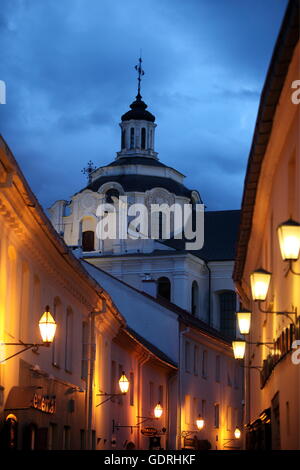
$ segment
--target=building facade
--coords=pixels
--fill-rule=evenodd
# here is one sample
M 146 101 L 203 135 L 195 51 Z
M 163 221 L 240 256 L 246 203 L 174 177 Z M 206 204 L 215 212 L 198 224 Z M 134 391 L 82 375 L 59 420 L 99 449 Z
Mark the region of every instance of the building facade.
M 299 337 L 300 277 L 293 272 L 300 272 L 300 265 L 296 255 L 293 261 L 285 261 L 281 250 L 278 227 L 297 227 L 300 221 L 300 204 L 299 93 L 296 88 L 299 83 L 300 57 L 299 42 L 299 1 L 289 3 L 273 55 L 262 94 L 246 175 L 242 207 L 241 222 L 234 276 L 237 289 L 244 307 L 252 313 L 250 334 L 247 340 L 254 344 L 246 345 L 245 401 L 246 449 L 300 449 L 300 421 L 299 398 L 300 372 L 297 352 Z M 266 279 L 270 283 L 261 301 L 257 300 L 250 287 L 250 273 L 264 269 L 263 287 Z M 286 248 L 290 247 L 291 240 L 298 240 L 294 233 L 290 240 L 286 239 Z M 264 343 L 257 347 L 256 342 Z
M 0 139 L 0 280 L 1 297 L 0 304 L 1 351 L 0 366 L 0 447 L 6 449 L 22 449 L 49 450 L 126 448 L 128 443 L 136 448 L 147 448 L 158 444 L 163 447 L 167 446 L 166 433 L 169 413 L 168 404 L 168 379 L 178 367 L 156 348 L 127 329 L 126 322 L 106 292 L 87 272 L 82 265 L 72 254 L 53 228 L 29 187 L 5 141 Z M 57 324 L 54 343 L 47 347 L 43 347 L 38 325 L 47 304 Z M 140 437 L 141 426 L 137 420 L 139 415 L 146 415 L 152 426 L 152 441 Z M 119 380 L 124 371 L 129 383 L 128 395 L 120 395 Z M 160 420 L 154 420 L 154 408 L 160 400 L 164 411 Z M 130 428 L 113 428 L 113 423 L 134 425 L 134 437 Z M 146 389 L 151 381 L 153 390 L 151 401 Z M 107 403 L 97 406 L 107 398 Z M 113 439 L 114 430 L 117 437 Z

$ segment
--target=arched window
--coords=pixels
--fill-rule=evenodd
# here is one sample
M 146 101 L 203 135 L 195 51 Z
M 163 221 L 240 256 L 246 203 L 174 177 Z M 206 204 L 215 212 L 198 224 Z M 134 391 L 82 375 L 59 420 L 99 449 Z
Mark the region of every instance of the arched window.
M 82 250 L 85 252 L 94 251 L 94 231 L 89 230 L 82 232 Z
M 146 147 L 146 130 L 147 129 L 143 128 L 141 130 L 141 149 L 145 149 Z
M 133 149 L 134 147 L 134 128 L 131 128 L 130 131 L 130 149 Z
M 122 150 L 126 148 L 126 130 L 124 129 L 122 130 L 121 139 L 121 148 Z
M 72 368 L 73 348 L 73 313 L 72 309 L 68 306 L 66 313 L 66 318 L 65 339 L 65 370 L 69 372 L 72 372 Z
M 96 250 L 95 249 L 95 238 L 96 222 L 94 218 L 90 216 L 86 216 L 81 220 L 80 227 L 81 241 L 80 243 L 84 252 L 88 252 Z
M 170 280 L 166 277 L 160 277 L 157 281 L 157 297 L 161 297 L 169 301 L 171 300 L 171 285 Z
M 229 338 L 235 338 L 236 334 L 236 314 L 235 316 L 236 308 L 236 295 L 234 291 L 225 291 L 219 293 L 220 318 L 220 329 L 223 334 Z
M 53 316 L 55 320 L 58 325 L 55 336 L 54 340 L 51 347 L 52 351 L 52 365 L 56 367 L 60 367 L 60 345 L 61 332 L 62 320 L 61 309 L 62 307 L 60 299 L 57 296 L 54 300 L 53 307 Z
M 198 313 L 199 299 L 199 292 L 198 283 L 195 281 L 194 280 L 192 284 L 191 295 L 191 312 L 193 315 L 197 315 L 199 312 Z
M 119 192 L 117 189 L 113 188 L 110 188 L 112 189 L 107 190 L 105 194 L 105 201 L 106 203 L 113 204 L 114 202 L 113 197 L 118 198 L 119 198 Z

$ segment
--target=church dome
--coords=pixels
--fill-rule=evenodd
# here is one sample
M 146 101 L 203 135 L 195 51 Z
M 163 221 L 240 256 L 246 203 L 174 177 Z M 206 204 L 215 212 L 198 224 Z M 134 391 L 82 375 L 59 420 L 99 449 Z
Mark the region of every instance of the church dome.
M 142 101 L 142 97 L 139 92 L 136 97 L 136 99 L 130 106 L 131 110 L 130 110 L 124 114 L 123 114 L 121 118 L 122 122 L 132 120 L 142 120 L 146 121 L 153 122 L 155 121 L 155 117 L 153 114 L 146 110 L 147 106 L 143 100 Z

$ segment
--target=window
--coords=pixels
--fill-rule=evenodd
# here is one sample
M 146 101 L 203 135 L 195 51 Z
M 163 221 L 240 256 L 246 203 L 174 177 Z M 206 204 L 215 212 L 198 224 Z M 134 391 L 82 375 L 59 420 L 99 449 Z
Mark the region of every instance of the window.
M 205 349 L 202 354 L 202 376 L 203 378 L 207 378 L 207 352 Z
M 220 312 L 220 329 L 223 334 L 229 338 L 235 338 L 236 334 L 236 314 L 235 316 L 236 308 L 236 296 L 235 292 L 231 291 L 226 291 L 219 294 Z
M 220 357 L 218 354 L 216 357 L 216 382 L 220 382 Z
M 219 428 L 219 404 L 215 404 L 214 407 L 214 426 L 215 428 Z
M 55 423 L 51 423 L 49 424 L 48 441 L 48 450 L 55 450 L 57 447 L 57 424 Z
M 86 430 L 82 429 L 80 431 L 80 450 L 85 450 L 86 444 L 85 435 L 85 431 Z
M 116 389 L 118 381 L 119 381 L 120 377 L 121 377 L 124 370 L 124 368 L 122 364 L 119 364 L 118 375 L 117 380 L 115 382 L 115 389 Z M 123 396 L 121 395 L 119 395 L 118 403 L 121 405 L 123 405 Z M 119 388 L 117 393 L 119 393 L 120 389 L 119 391 Z
M 239 365 L 235 364 L 234 371 L 234 385 L 235 389 L 238 389 L 239 387 Z
M 185 395 L 185 405 L 184 409 L 185 419 L 185 424 L 189 425 L 190 424 L 191 408 L 191 399 L 190 395 Z
M 82 352 L 81 373 L 81 378 L 85 380 L 87 379 L 87 373 L 88 353 L 88 326 L 87 322 L 82 322 Z
M 115 361 L 113 359 L 111 362 L 111 379 L 110 390 L 112 390 L 108 393 L 117 393 L 116 386 L 116 374 L 117 370 L 116 368 L 117 366 Z M 115 401 L 113 396 L 113 398 L 110 400 L 113 402 Z
M 231 387 L 232 387 L 232 365 L 231 361 L 228 361 L 227 364 L 227 385 Z
M 69 372 L 72 372 L 72 364 L 73 342 L 73 312 L 71 308 L 67 308 L 66 319 L 66 325 L 65 346 L 65 370 Z
M 122 130 L 121 139 L 121 148 L 122 150 L 126 148 L 126 130 L 124 129 Z
M 195 345 L 194 348 L 194 375 L 198 376 L 198 370 L 199 366 L 198 361 L 199 363 L 199 350 L 198 346 Z
M 85 253 L 86 252 L 94 251 L 94 231 L 90 230 L 89 230 L 82 232 L 82 249 Z
M 150 417 L 153 412 L 154 404 L 154 384 L 153 382 L 149 382 L 149 399 L 150 413 Z
M 198 300 L 199 294 L 198 283 L 195 281 L 194 280 L 192 284 L 191 297 L 191 311 L 192 315 L 196 315 L 199 313 L 198 310 Z
M 60 363 L 60 350 L 59 345 L 60 347 L 59 340 L 60 331 L 58 327 L 51 347 L 52 349 L 52 365 L 56 367 L 59 367 Z M 61 303 L 59 298 L 55 298 L 54 303 L 53 312 L 53 316 L 55 320 L 58 325 L 60 324 L 62 315 L 60 315 L 61 309 Z
M 134 128 L 131 128 L 130 131 L 130 149 L 134 149 Z
M 134 374 L 132 371 L 130 374 L 130 384 L 129 388 L 130 396 L 130 406 L 134 406 Z
M 158 389 L 158 400 L 160 403 L 163 408 L 164 400 L 164 389 L 162 385 L 160 385 Z
M 190 344 L 187 340 L 185 343 L 185 370 L 186 372 L 190 372 Z
M 201 405 L 202 417 L 205 418 L 206 416 L 206 400 L 202 400 L 202 407 Z
M 23 341 L 28 341 L 28 331 L 27 331 L 29 320 L 28 315 L 29 317 L 29 305 L 30 279 L 30 275 L 28 265 L 26 262 L 23 262 L 22 265 L 21 291 L 21 301 L 22 311 L 20 320 L 19 325 L 19 338 Z
M 227 406 L 227 431 L 231 431 L 232 427 L 232 410 L 231 406 Z
M 112 189 L 107 190 L 105 194 L 105 202 L 109 204 L 114 204 L 115 202 L 114 198 L 119 199 L 120 194 L 118 190 L 114 188 L 110 188 Z
M 63 449 L 65 450 L 69 450 L 70 448 L 70 426 L 64 426 L 63 435 Z
M 160 277 L 157 282 L 157 296 L 158 298 L 161 297 L 169 301 L 170 301 L 171 297 L 171 285 L 170 280 L 166 277 Z
M 141 130 L 141 149 L 145 149 L 146 147 L 146 130 L 147 129 L 143 128 Z

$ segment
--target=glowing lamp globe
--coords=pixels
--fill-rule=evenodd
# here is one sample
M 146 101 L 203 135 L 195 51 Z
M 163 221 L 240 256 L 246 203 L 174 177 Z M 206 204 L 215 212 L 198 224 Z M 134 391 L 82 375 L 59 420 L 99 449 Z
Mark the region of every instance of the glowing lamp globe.
M 162 416 L 163 410 L 162 406 L 161 406 L 160 402 L 158 402 L 154 409 L 154 414 L 155 418 L 160 418 Z
M 44 312 L 39 321 L 39 327 L 41 336 L 44 343 L 52 343 L 54 339 L 56 331 L 57 326 L 55 321 L 49 310 L 49 306 L 46 306 L 45 312 Z
M 241 435 L 241 432 L 239 428 L 237 427 L 236 426 L 234 433 L 235 439 L 240 439 Z
M 282 259 L 285 261 L 293 260 L 294 261 L 299 258 L 300 248 L 300 224 L 291 219 L 290 219 L 283 223 L 278 226 L 277 231 L 279 242 Z
M 119 380 L 119 387 L 121 391 L 121 393 L 126 394 L 128 392 L 129 388 L 129 382 L 126 376 L 124 371 L 123 371 L 121 376 Z
M 244 335 L 245 335 L 249 334 L 250 330 L 251 322 L 251 312 L 237 312 L 237 316 L 239 329 L 241 334 Z
M 271 273 L 263 269 L 259 269 L 254 271 L 253 271 L 250 276 L 251 287 L 252 297 L 254 301 L 263 301 L 266 299 L 271 278 Z
M 198 430 L 202 430 L 204 426 L 205 422 L 203 417 L 200 416 L 202 415 L 199 415 L 196 421 L 196 423 Z
M 235 359 L 243 359 L 245 355 L 245 351 L 246 343 L 245 341 L 233 341 L 232 344 L 234 356 Z

